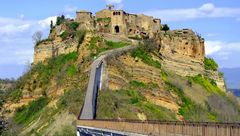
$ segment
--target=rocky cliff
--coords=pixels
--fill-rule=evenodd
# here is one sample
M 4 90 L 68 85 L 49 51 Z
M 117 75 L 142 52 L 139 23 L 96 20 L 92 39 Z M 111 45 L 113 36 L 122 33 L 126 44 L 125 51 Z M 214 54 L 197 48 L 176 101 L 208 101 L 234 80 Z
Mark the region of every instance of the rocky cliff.
M 225 91 L 226 90 L 224 81 L 223 76 L 220 76 L 218 71 L 211 70 L 207 70 L 206 71 L 204 62 L 205 60 L 205 49 L 204 40 L 201 36 L 189 29 L 184 29 L 182 30 L 176 30 L 160 33 L 155 37 L 155 41 L 158 46 L 158 50 L 161 56 L 161 61 L 163 68 L 172 71 L 177 74 L 181 76 L 195 76 L 199 74 L 208 76 L 210 78 L 216 81 L 217 84 L 221 89 Z

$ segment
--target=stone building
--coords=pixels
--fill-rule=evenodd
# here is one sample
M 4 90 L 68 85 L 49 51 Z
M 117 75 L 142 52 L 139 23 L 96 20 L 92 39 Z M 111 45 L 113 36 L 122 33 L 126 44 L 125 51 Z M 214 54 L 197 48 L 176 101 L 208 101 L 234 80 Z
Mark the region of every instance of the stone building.
M 77 14 L 76 21 L 82 23 L 83 27 L 85 25 L 89 27 L 95 28 L 98 32 L 103 32 L 112 34 L 117 35 L 129 37 L 142 37 L 144 36 L 149 37 L 153 37 L 154 34 L 159 32 L 160 30 L 161 25 L 161 21 L 160 19 L 156 19 L 150 16 L 143 15 L 143 14 L 139 15 L 127 13 L 125 11 L 121 10 L 116 10 L 113 5 L 107 5 L 107 8 L 100 11 L 96 13 L 96 17 L 92 16 L 92 13 L 87 11 L 81 11 L 77 12 Z M 85 23 L 89 24 L 89 25 L 83 24 Z
M 78 11 L 76 12 L 76 16 L 75 21 L 80 23 L 83 28 L 92 29 L 94 29 L 94 22 L 95 24 L 94 20 L 94 17 L 91 12 L 83 10 Z

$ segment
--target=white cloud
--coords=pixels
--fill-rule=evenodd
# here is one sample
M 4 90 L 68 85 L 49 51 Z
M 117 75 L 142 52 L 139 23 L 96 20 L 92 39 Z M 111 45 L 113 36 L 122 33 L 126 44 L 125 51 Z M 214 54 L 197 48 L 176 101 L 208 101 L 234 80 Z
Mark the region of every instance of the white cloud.
M 210 12 L 214 11 L 215 7 L 212 3 L 206 3 L 208 4 L 203 4 L 199 9 L 200 11 L 205 12 Z
M 6 18 L 0 17 L 0 65 L 13 64 L 19 64 L 23 65 L 27 63 L 28 62 L 32 62 L 33 60 L 33 46 L 32 40 L 31 38 L 33 33 L 37 31 L 42 31 L 46 37 L 49 31 L 51 21 L 51 19 L 55 25 L 56 20 L 56 16 L 52 16 L 44 19 L 38 20 L 30 20 L 19 18 L 20 17 L 14 18 Z
M 18 25 L 14 24 L 9 24 L 4 26 L 0 26 L 0 33 L 11 33 L 22 32 L 30 28 L 30 24 L 26 23 L 27 24 L 22 24 Z
M 51 21 L 53 21 L 53 25 L 57 24 L 56 23 L 57 16 L 51 16 L 53 17 L 49 17 L 43 20 L 38 21 L 38 23 L 42 28 L 43 29 L 44 29 L 50 26 Z
M 222 46 L 222 42 L 216 41 L 206 41 L 205 44 L 205 49 L 206 55 L 210 55 L 221 50 Z
M 28 63 L 29 62 L 33 62 L 33 57 L 34 51 L 32 50 L 23 50 L 19 51 L 16 51 L 15 54 L 19 60 L 18 63 L 19 64 L 23 64 L 24 65 Z
M 206 3 L 199 7 L 195 8 L 177 9 L 172 9 L 154 10 L 145 12 L 145 14 L 157 17 L 162 19 L 166 21 L 179 21 L 192 19 L 205 18 L 225 18 L 223 17 L 230 18 L 240 18 L 240 8 L 232 8 L 222 7 L 218 7 L 211 3 Z
M 228 59 L 230 55 L 237 56 L 240 54 L 240 42 L 230 42 L 214 41 L 206 41 L 205 43 L 205 47 L 206 55 L 211 56 L 218 56 L 216 57 L 220 60 L 226 60 Z

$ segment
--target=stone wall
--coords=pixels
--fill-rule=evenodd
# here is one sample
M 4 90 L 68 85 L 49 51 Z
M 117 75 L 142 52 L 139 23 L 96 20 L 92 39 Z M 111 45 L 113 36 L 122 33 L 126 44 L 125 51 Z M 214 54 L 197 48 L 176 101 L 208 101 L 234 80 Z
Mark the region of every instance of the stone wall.
M 98 12 L 96 12 L 96 18 L 110 18 L 111 16 L 111 10 L 105 9 L 102 10 Z

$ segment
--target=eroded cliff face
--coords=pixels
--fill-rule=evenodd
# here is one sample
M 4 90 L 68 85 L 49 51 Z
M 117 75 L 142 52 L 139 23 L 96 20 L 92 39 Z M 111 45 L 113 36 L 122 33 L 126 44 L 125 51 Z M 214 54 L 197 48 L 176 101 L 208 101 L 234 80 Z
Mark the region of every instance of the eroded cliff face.
M 183 76 L 190 76 L 203 73 L 204 71 L 204 65 L 203 63 L 205 55 L 204 45 L 204 41 L 201 37 L 196 35 L 192 30 L 177 30 L 173 31 L 170 31 L 161 33 L 157 36 L 156 37 L 157 44 L 160 46 L 159 51 L 161 55 L 163 66 L 167 69 L 171 70 Z
M 63 24 L 60 25 L 55 27 L 50 34 L 48 39 L 36 45 L 34 49 L 34 64 L 37 64 L 38 62 L 42 62 L 47 59 L 49 58 L 56 57 L 62 54 L 67 54 L 77 50 L 78 45 L 77 41 L 73 38 L 69 38 L 65 39 L 61 38 L 61 36 L 68 28 Z
M 199 74 L 204 75 L 216 81 L 217 84 L 222 90 L 226 91 L 225 86 L 224 80 L 222 76 L 220 76 L 218 71 L 205 70 L 204 64 L 205 54 L 205 50 L 204 39 L 200 36 L 191 30 L 189 29 L 185 29 L 181 30 L 176 30 L 159 33 L 155 38 L 155 40 L 159 48 L 159 52 L 161 56 L 161 61 L 163 68 L 173 72 L 181 76 L 195 76 Z
M 144 84 L 141 89 L 141 85 L 139 86 L 141 91 L 141 92 L 147 100 L 148 101 L 153 104 L 163 107 L 171 111 L 176 114 L 178 120 L 182 120 L 181 116 L 177 115 L 178 112 L 180 107 L 177 103 L 179 102 L 179 97 L 175 94 L 166 90 L 165 85 L 165 83 L 163 79 L 163 72 L 161 69 L 147 65 L 138 58 L 133 58 L 130 54 L 130 52 L 119 57 L 115 57 L 109 58 L 107 60 L 107 79 L 108 89 L 111 90 L 118 90 L 127 89 L 131 88 L 135 81 L 136 82 L 140 82 Z M 156 61 L 160 61 L 159 59 Z

